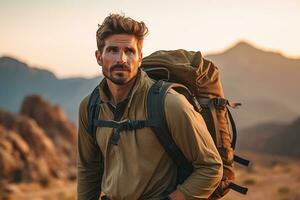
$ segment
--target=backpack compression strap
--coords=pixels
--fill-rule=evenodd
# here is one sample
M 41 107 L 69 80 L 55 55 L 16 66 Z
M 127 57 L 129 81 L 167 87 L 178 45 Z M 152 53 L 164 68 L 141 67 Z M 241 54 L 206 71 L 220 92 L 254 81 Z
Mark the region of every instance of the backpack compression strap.
M 221 141 L 221 135 L 219 131 L 219 129 L 217 125 L 218 124 L 216 112 L 216 107 L 221 106 L 222 106 L 226 107 L 226 111 L 227 111 L 231 127 L 232 133 L 232 137 L 231 146 L 234 150 L 236 146 L 237 136 L 237 131 L 236 126 L 231 113 L 227 106 L 234 108 L 241 106 L 241 104 L 239 103 L 230 103 L 227 99 L 221 98 L 215 98 L 209 99 L 203 98 L 199 98 L 198 100 L 201 105 L 207 105 L 211 113 L 214 123 L 214 127 L 216 134 L 216 144 L 217 148 L 222 146 Z M 249 165 L 250 161 L 236 155 L 234 155 L 234 161 L 240 164 L 247 166 Z
M 152 127 L 154 133 L 165 150 L 172 159 L 176 164 L 178 166 L 178 170 L 177 181 L 179 184 L 183 183 L 186 178 L 191 174 L 193 170 L 193 166 L 188 161 L 182 152 L 176 144 L 171 135 L 167 124 L 165 118 L 164 100 L 167 93 L 171 88 L 175 87 L 179 87 L 183 89 L 186 88 L 181 85 L 173 83 L 167 83 L 163 81 L 158 81 L 151 87 L 148 93 L 147 102 L 147 110 L 148 120 L 155 121 L 157 125 Z
M 228 103 L 230 102 L 226 99 L 222 98 L 217 97 L 219 98 L 199 98 L 197 99 L 201 105 L 207 106 L 209 109 L 211 113 L 213 120 L 214 126 L 214 130 L 216 133 L 216 146 L 218 147 L 222 147 L 221 136 L 219 129 L 217 125 L 218 123 L 216 111 L 217 107 L 222 106 L 224 106 L 229 114 L 229 118 L 231 126 L 232 132 L 232 138 L 231 145 L 234 150 L 235 148 L 236 142 L 237 130 L 235 124 L 235 123 L 229 110 L 227 107 L 228 106 L 233 107 L 231 108 L 236 108 L 242 104 L 238 103 Z
M 234 154 L 234 161 L 245 166 L 248 166 L 250 162 L 250 161 L 239 156 Z M 232 129 L 232 130 L 234 129 L 236 130 L 233 118 L 231 113 L 229 109 L 227 108 L 229 118 L 231 123 Z M 232 144 L 235 144 L 231 147 L 233 147 L 233 149 L 235 149 L 237 137 L 237 132 L 235 132 L 237 131 L 233 132 Z

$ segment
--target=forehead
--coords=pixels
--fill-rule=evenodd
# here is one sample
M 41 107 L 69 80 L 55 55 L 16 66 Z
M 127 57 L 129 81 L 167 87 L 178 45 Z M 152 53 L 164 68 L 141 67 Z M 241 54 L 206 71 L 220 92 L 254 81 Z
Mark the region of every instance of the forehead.
M 124 47 L 137 48 L 137 40 L 135 36 L 134 35 L 124 34 L 113 34 L 105 39 L 105 43 L 104 48 L 112 46 L 117 47 Z

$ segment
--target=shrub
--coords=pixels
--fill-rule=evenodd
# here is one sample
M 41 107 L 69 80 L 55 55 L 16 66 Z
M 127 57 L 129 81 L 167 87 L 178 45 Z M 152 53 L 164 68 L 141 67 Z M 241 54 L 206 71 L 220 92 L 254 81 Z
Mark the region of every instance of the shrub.
M 287 194 L 291 191 L 290 190 L 288 187 L 282 187 L 278 189 L 278 193 L 282 195 Z

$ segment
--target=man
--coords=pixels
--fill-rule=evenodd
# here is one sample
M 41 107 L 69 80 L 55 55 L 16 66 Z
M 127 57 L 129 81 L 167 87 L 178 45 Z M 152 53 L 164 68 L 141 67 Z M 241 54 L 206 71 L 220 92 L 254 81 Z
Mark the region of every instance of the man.
M 217 150 L 202 118 L 192 107 L 184 97 L 173 90 L 166 95 L 165 104 L 166 121 L 173 138 L 186 157 L 193 165 L 195 171 L 180 185 L 176 185 L 176 176 L 177 170 L 176 166 L 160 144 L 151 128 L 145 128 L 121 132 L 117 145 L 110 142 L 114 129 L 106 127 L 98 127 L 95 139 L 87 132 L 87 106 L 90 95 L 84 98 L 80 105 L 79 118 L 78 145 L 78 200 L 98 199 L 100 194 L 111 199 L 133 200 L 138 199 L 174 199 L 178 200 L 189 199 L 199 199 L 208 198 L 218 185 L 222 176 L 222 162 Z M 99 117 L 103 120 L 112 120 L 116 121 L 131 120 L 146 120 L 146 99 L 149 89 L 154 83 L 139 67 L 142 61 L 142 47 L 144 36 L 149 32 L 144 23 L 112 13 L 104 21 L 97 31 L 97 45 L 98 49 L 95 53 L 97 61 L 102 67 L 102 72 L 105 77 L 98 86 L 101 102 Z M 101 174 L 101 163 L 105 163 Z

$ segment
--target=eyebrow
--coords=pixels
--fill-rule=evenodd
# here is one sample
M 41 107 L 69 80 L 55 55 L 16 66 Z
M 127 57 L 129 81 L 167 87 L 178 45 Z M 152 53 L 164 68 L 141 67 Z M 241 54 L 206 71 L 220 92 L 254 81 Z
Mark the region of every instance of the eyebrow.
M 126 47 L 124 48 L 130 50 L 135 51 L 135 48 L 133 47 Z
M 107 46 L 106 49 L 117 49 L 120 47 L 113 45 L 109 46 Z M 126 46 L 125 49 L 129 49 L 130 50 L 135 51 L 135 48 L 132 46 Z
M 110 46 L 107 46 L 107 49 L 118 48 L 118 46 L 112 46 L 114 45 Z

